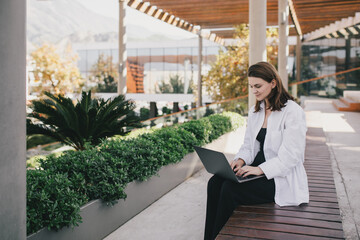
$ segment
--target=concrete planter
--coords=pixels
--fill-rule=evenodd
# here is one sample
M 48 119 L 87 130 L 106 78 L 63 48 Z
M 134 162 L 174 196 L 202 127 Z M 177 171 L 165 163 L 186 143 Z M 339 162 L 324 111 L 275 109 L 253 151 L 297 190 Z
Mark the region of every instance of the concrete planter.
M 64 228 L 59 231 L 50 231 L 45 228 L 27 237 L 28 240 L 43 240 L 62 239 L 66 240 L 73 239 L 80 239 L 95 240 L 102 239 L 109 234 L 146 208 L 158 199 L 198 171 L 204 167 L 195 152 L 185 155 L 181 162 L 162 167 L 159 172 L 158 176 L 152 176 L 149 180 L 142 182 L 135 181 L 128 184 L 125 190 L 127 194 L 126 200 L 121 200 L 113 206 L 108 206 L 100 200 L 94 200 L 83 206 L 80 213 L 83 222 L 73 229 L 71 228 Z M 234 144 L 230 137 L 234 135 L 234 131 L 224 135 L 210 144 L 206 145 L 206 147 L 217 150 L 224 150 L 229 143 Z

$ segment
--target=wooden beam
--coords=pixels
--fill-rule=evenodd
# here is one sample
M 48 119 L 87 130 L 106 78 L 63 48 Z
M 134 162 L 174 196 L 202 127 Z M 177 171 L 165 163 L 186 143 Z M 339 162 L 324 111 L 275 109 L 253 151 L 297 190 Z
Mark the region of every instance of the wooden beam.
M 337 21 L 331 24 L 319 29 L 305 35 L 304 36 L 304 41 L 308 42 L 309 41 L 325 36 L 329 34 L 333 35 L 335 37 L 339 37 L 339 33 L 344 36 L 344 32 L 340 32 L 340 30 L 342 30 L 346 28 L 352 27 L 360 23 L 360 12 L 357 12 L 354 17 L 343 18 L 341 21 Z M 346 35 L 346 30 L 345 33 Z
M 290 13 L 293 24 L 294 23 L 297 34 L 302 38 L 302 32 L 300 24 L 296 13 L 294 5 L 292 0 L 288 0 L 289 2 Z
M 199 28 L 195 28 L 195 24 L 192 24 L 172 14 L 161 9 L 154 5 L 149 4 L 149 2 L 144 2 L 137 0 L 129 0 L 127 3 L 128 6 L 139 11 L 155 18 L 162 21 L 174 26 L 190 32 L 196 34 L 199 32 Z M 214 41 L 219 42 L 223 41 L 223 39 L 219 37 L 214 34 L 202 34 L 204 38 Z

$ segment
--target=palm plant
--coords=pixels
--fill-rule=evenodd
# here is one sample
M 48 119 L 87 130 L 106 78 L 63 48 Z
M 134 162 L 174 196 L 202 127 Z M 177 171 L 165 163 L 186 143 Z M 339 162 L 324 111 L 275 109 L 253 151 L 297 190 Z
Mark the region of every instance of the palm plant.
M 105 99 L 91 99 L 91 91 L 87 92 L 82 92 L 81 100 L 75 105 L 71 99 L 60 95 L 54 95 L 48 92 L 44 92 L 48 98 L 33 102 L 31 107 L 33 112 L 28 115 L 27 122 L 27 135 L 38 134 L 44 134 L 73 147 L 77 150 L 84 150 L 88 144 L 95 146 L 100 143 L 101 139 L 117 135 L 125 135 L 132 129 L 141 126 L 139 119 L 134 113 L 135 104 L 129 100 L 125 100 L 125 95 L 120 95 L 113 99 L 103 100 Z

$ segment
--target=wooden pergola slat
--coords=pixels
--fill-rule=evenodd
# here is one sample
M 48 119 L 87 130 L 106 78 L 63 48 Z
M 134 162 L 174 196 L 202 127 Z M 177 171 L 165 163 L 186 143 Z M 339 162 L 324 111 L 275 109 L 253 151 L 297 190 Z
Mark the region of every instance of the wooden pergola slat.
M 249 22 L 249 0 L 225 0 L 221 1 L 215 0 L 185 0 L 179 1 L 157 0 L 152 0 L 148 2 L 137 0 L 130 0 L 127 5 L 142 12 L 173 25 L 192 32 L 197 33 L 198 29 L 212 29 L 212 33 L 216 34 L 217 39 L 229 38 L 233 37 L 234 32 L 228 31 L 217 31 L 216 28 L 232 28 L 236 25 Z M 321 29 L 345 18 L 354 17 L 357 12 L 360 12 L 360 1 L 354 0 L 345 0 L 341 1 L 333 0 L 289 0 L 290 16 L 289 25 L 294 25 L 295 28 L 290 29 L 290 35 L 306 35 L 307 39 L 315 37 L 319 37 L 319 31 L 314 35 L 315 31 Z M 278 0 L 267 0 L 267 26 L 278 26 Z M 350 31 L 345 30 L 334 34 L 340 35 L 345 34 Z M 195 29 L 194 26 L 200 26 Z

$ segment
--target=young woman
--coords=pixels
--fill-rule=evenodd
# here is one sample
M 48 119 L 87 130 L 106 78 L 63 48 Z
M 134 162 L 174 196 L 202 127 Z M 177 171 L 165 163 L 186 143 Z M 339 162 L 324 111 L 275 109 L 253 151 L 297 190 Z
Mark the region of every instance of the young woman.
M 301 107 L 296 103 L 283 86 L 280 78 L 274 66 L 266 62 L 260 62 L 248 68 L 248 79 L 250 88 L 256 99 L 256 104 L 249 111 L 247 125 L 244 142 L 231 165 L 237 175 L 245 176 L 265 174 L 266 177 L 242 183 L 235 183 L 215 175 L 208 181 L 208 189 L 205 231 L 205 240 L 214 239 L 231 215 L 237 205 L 249 205 L 274 202 L 280 206 L 298 205 L 302 203 L 308 203 L 309 199 L 307 176 L 303 165 L 305 148 L 306 129 L 305 115 Z

